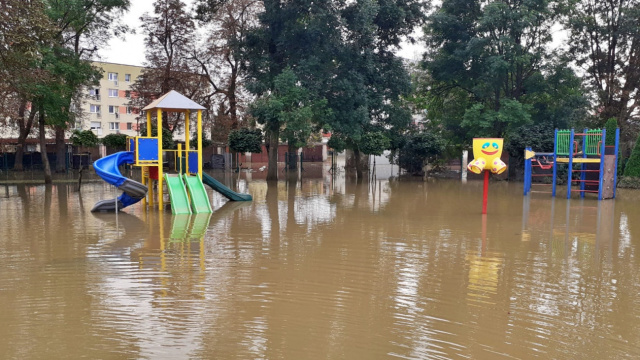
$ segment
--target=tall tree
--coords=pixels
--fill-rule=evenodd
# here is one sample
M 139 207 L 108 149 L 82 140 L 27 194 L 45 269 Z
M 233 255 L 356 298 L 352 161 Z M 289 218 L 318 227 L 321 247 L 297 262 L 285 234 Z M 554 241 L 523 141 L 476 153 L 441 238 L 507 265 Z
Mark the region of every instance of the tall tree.
M 230 0 L 223 3 L 210 4 L 200 1 L 198 9 L 198 18 L 209 28 L 209 35 L 201 48 L 193 50 L 193 59 L 198 63 L 201 72 L 210 84 L 212 91 L 210 95 L 213 99 L 212 103 L 216 103 L 217 112 L 213 123 L 212 132 L 217 138 L 226 140 L 230 131 L 240 127 L 241 118 L 249 95 L 244 87 L 247 58 L 241 53 L 241 45 L 245 40 L 249 29 L 257 24 L 257 14 L 261 7 L 261 2 L 254 0 Z
M 360 162 L 361 145 L 364 134 L 377 131 L 388 134 L 386 138 L 393 138 L 395 133 L 403 132 L 410 123 L 411 117 L 410 112 L 400 100 L 402 96 L 407 96 L 410 90 L 410 79 L 401 59 L 393 54 L 399 49 L 400 41 L 403 37 L 409 37 L 414 28 L 424 22 L 425 3 L 420 1 L 361 0 L 344 4 L 340 10 L 340 20 L 341 44 L 335 52 L 335 76 L 325 94 L 334 115 L 327 123 L 332 132 L 331 145 L 337 148 L 345 148 L 353 150 L 355 156 L 357 176 L 361 178 L 365 164 Z
M 69 77 L 63 79 L 65 85 L 71 89 L 70 95 L 64 100 L 65 108 L 70 109 L 75 101 L 77 105 L 82 98 L 81 89 L 97 81 L 99 70 L 90 66 L 89 60 L 94 51 L 105 44 L 111 36 L 117 36 L 129 30 L 126 25 L 117 22 L 122 13 L 128 10 L 130 4 L 130 0 L 45 0 L 47 7 L 47 14 L 58 29 L 55 46 L 66 49 L 66 51 L 53 51 L 54 55 L 60 54 L 60 61 L 72 65 L 77 64 L 81 66 L 74 71 L 64 71 Z M 74 111 L 67 111 L 64 117 L 48 121 L 55 129 L 57 159 L 55 168 L 57 172 L 65 171 L 65 139 L 67 129 L 76 122 Z M 80 105 L 75 107 L 80 110 Z M 82 69 L 85 73 L 79 73 Z
M 0 119 L 7 122 L 9 126 L 16 124 L 18 131 L 18 144 L 14 168 L 22 171 L 22 159 L 26 140 L 32 129 L 37 109 L 33 108 L 30 103 L 37 89 L 37 84 L 48 78 L 48 74 L 36 65 L 42 57 L 42 46 L 49 46 L 55 34 L 55 28 L 45 13 L 45 7 L 42 1 L 5 0 L 0 3 L 0 57 Z
M 461 143 L 469 142 L 470 138 L 480 136 L 510 137 L 526 131 L 533 124 L 543 122 L 552 129 L 554 125 L 566 124 L 586 105 L 581 92 L 580 82 L 561 57 L 547 49 L 551 41 L 551 27 L 558 17 L 553 3 L 547 0 L 499 0 L 495 1 L 475 0 L 471 1 L 445 0 L 429 19 L 425 31 L 428 50 L 424 63 L 429 72 L 428 85 L 423 87 L 426 93 L 428 117 L 456 134 Z
M 272 98 L 274 93 L 281 92 L 279 82 L 292 72 L 297 80 L 296 87 L 305 88 L 308 96 L 308 102 L 298 104 L 298 109 L 290 109 L 293 114 L 304 108 L 321 110 L 322 106 L 310 105 L 315 102 L 321 103 L 324 98 L 322 93 L 334 74 L 334 51 L 340 42 L 339 16 L 334 1 L 321 2 L 306 0 L 283 1 L 279 0 L 266 0 L 264 4 L 264 9 L 259 15 L 259 25 L 247 34 L 243 47 L 244 54 L 252 60 L 247 64 L 249 81 L 246 86 L 252 93 L 262 99 L 256 100 L 260 103 Z M 262 120 L 265 124 L 265 133 L 269 162 L 267 180 L 277 180 L 277 155 L 281 129 L 286 128 L 287 117 L 265 116 Z M 309 116 L 303 120 L 310 123 L 315 116 Z
M 599 120 L 598 125 L 602 125 L 610 118 L 616 118 L 621 129 L 621 135 L 625 141 L 634 141 L 638 132 L 637 123 L 640 118 L 640 91 L 640 25 L 640 0 L 570 0 L 566 2 L 567 11 L 564 23 L 570 33 L 568 41 L 570 52 L 577 64 L 584 70 L 589 86 L 597 100 L 596 113 Z
M 99 79 L 100 75 L 89 62 L 80 60 L 71 50 L 57 46 L 53 46 L 49 48 L 43 48 L 43 56 L 38 65 L 41 70 L 47 73 L 48 77 L 36 85 L 36 90 L 31 101 L 39 110 L 39 135 L 42 160 L 45 172 L 45 183 L 51 183 L 51 171 L 46 149 L 46 130 L 45 125 L 62 125 L 72 117 L 71 99 L 75 96 L 80 83 L 96 83 Z
M 197 44 L 196 39 L 195 23 L 187 11 L 185 3 L 180 0 L 157 0 L 154 4 L 153 14 L 145 13 L 140 19 L 142 23 L 142 28 L 146 35 L 145 42 L 146 67 L 132 86 L 132 91 L 136 94 L 129 103 L 136 108 L 142 108 L 155 99 L 168 92 L 174 90 L 197 102 L 207 106 L 204 102 L 207 87 L 205 78 L 199 75 L 192 60 L 191 55 Z M 163 116 L 163 127 L 174 133 L 180 127 L 179 114 L 169 116 Z
M 254 102 L 251 107 L 251 113 L 264 128 L 267 139 L 267 146 L 269 163 L 277 162 L 277 151 L 270 151 L 272 147 L 278 147 L 281 134 L 291 145 L 290 151 L 294 151 L 306 143 L 312 131 L 313 117 L 323 114 L 322 109 L 326 102 L 312 100 L 307 89 L 301 86 L 295 74 L 291 69 L 287 68 L 280 75 L 275 78 L 273 91 Z

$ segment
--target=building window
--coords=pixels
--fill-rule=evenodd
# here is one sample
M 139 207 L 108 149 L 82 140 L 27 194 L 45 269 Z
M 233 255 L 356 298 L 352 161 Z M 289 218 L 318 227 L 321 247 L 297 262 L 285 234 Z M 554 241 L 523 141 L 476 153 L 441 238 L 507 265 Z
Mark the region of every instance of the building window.
M 119 110 L 119 107 L 117 106 L 109 105 L 108 108 L 108 112 L 111 114 L 117 114 Z
M 109 129 L 112 130 L 119 130 L 119 122 L 109 122 Z
M 118 97 L 118 90 L 116 89 L 109 89 L 108 91 L 109 97 Z
M 91 122 L 90 128 L 92 129 L 90 130 L 94 130 L 101 129 L 101 122 Z
M 96 89 L 89 89 L 89 95 L 93 97 L 97 100 L 100 100 L 100 93 L 98 88 L 94 88 Z
M 98 113 L 99 115 L 100 111 L 100 105 L 96 105 L 92 104 L 90 106 L 90 112 L 93 113 Z
M 127 130 L 133 130 L 133 123 L 129 122 L 127 124 Z
M 131 80 L 131 74 L 125 74 L 125 82 L 130 82 Z
M 125 96 L 126 98 L 130 98 L 131 96 L 131 91 L 127 90 L 125 90 Z
M 117 81 L 118 79 L 118 73 L 110 73 L 112 72 L 108 73 L 108 80 L 113 81 Z
M 131 114 L 133 113 L 132 108 L 131 106 L 126 106 L 126 112 L 127 114 Z

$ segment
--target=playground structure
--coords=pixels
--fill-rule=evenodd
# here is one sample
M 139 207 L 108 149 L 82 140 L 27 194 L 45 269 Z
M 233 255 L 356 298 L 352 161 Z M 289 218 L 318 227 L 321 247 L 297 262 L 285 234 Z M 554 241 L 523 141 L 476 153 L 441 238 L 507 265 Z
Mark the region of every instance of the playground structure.
M 500 138 L 473 138 L 473 149 L 474 159 L 468 164 L 467 169 L 472 172 L 478 174 L 484 172 L 483 199 L 482 214 L 486 214 L 487 212 L 488 188 L 489 182 L 489 172 L 500 174 L 507 170 L 507 166 L 501 159 L 504 139 Z
M 535 153 L 529 146 L 525 150 L 524 196 L 530 193 L 550 193 L 554 198 L 556 195 L 558 171 L 559 167 L 567 164 L 567 199 L 571 198 L 571 193 L 580 193 L 580 197 L 584 198 L 586 193 L 592 193 L 597 194 L 599 200 L 615 198 L 616 192 L 618 155 L 619 145 L 619 128 L 615 133 L 615 142 L 613 146 L 606 146 L 606 129 L 586 129 L 581 133 L 575 133 L 574 129 L 568 130 L 561 130 L 555 129 L 554 153 Z M 540 178 L 551 178 L 550 183 L 532 181 Z M 534 186 L 538 188 L 551 186 L 551 191 L 539 190 L 532 190 Z M 579 189 L 574 189 L 573 184 L 579 184 Z M 574 165 L 580 165 L 577 170 Z
M 94 162 L 94 168 L 97 174 L 107 182 L 123 191 L 122 195 L 116 199 L 102 200 L 95 205 L 92 211 L 116 211 L 141 201 L 144 208 L 153 208 L 157 205 L 159 210 L 163 211 L 165 207 L 165 185 L 173 214 L 212 213 L 211 205 L 204 184 L 206 184 L 232 201 L 252 201 L 251 195 L 236 193 L 202 171 L 202 112 L 205 108 L 175 91 L 171 91 L 151 103 L 143 109 L 146 113 L 146 136 L 127 137 L 127 151 L 116 153 L 102 158 Z M 185 124 L 185 150 L 179 143 L 177 150 L 162 148 L 162 113 L 183 113 Z M 121 164 L 129 164 L 142 168 L 142 178 L 140 182 L 124 177 L 119 170 Z M 192 111 L 197 111 L 197 147 L 193 151 L 190 145 L 190 116 Z M 177 173 L 164 172 L 164 153 L 176 152 Z M 152 136 L 152 115 L 156 111 L 156 136 Z

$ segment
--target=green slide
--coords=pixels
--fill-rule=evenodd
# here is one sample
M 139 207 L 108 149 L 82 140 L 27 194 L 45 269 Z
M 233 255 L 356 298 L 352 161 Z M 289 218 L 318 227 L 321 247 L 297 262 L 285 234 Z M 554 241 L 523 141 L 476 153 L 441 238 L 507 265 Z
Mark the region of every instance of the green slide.
M 164 174 L 166 185 L 168 189 L 171 201 L 172 214 L 191 214 L 190 204 L 184 184 L 180 175 L 176 174 Z
M 212 210 L 206 190 L 198 175 L 193 175 L 182 174 L 183 177 L 191 197 L 191 204 L 193 213 L 212 213 Z
M 229 200 L 234 201 L 252 201 L 252 196 L 248 194 L 243 194 L 235 192 L 230 189 L 212 177 L 207 174 L 203 172 L 202 175 L 202 182 L 229 199 Z

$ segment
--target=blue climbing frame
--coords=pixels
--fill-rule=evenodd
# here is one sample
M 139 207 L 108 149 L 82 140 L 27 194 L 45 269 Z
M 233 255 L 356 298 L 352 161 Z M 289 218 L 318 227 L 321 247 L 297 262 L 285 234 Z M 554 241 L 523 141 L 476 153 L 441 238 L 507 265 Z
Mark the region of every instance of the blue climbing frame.
M 582 198 L 587 192 L 598 193 L 598 200 L 603 200 L 603 185 L 605 170 L 613 171 L 613 199 L 616 195 L 617 169 L 620 133 L 618 128 L 615 133 L 614 158 L 613 169 L 605 169 L 605 158 L 607 146 L 605 146 L 606 130 L 594 130 L 584 129 L 583 133 L 575 133 L 574 129 L 568 130 L 560 130 L 556 129 L 554 135 L 554 153 L 534 153 L 530 147 L 525 148 L 525 154 L 530 154 L 525 159 L 524 195 L 534 192 L 542 192 L 549 193 L 549 191 L 532 191 L 532 185 L 546 186 L 551 185 L 551 195 L 555 197 L 558 171 L 558 164 L 568 164 L 567 191 L 567 198 L 571 197 L 571 192 L 579 192 Z M 532 178 L 537 176 L 544 177 L 552 177 L 551 184 L 534 183 Z M 598 180 L 586 178 L 588 172 L 598 172 Z M 534 168 L 548 170 L 550 165 L 552 169 L 552 173 L 535 173 Z M 547 159 L 553 156 L 553 162 L 549 165 L 543 165 L 541 159 Z M 600 165 L 598 170 L 588 168 L 589 163 Z M 580 184 L 579 189 L 572 189 L 572 183 L 576 182 Z M 573 172 L 581 173 L 579 179 L 573 179 Z M 572 169 L 575 162 L 580 164 L 580 170 Z M 594 186 L 597 184 L 597 191 L 587 188 L 588 184 Z M 580 151 L 577 150 L 580 144 Z

